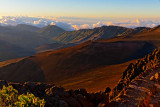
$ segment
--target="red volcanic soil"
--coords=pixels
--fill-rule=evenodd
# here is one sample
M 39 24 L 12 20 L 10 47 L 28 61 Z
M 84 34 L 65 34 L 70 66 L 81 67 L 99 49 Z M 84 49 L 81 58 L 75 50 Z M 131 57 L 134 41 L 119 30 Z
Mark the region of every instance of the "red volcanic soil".
M 41 53 L 29 58 L 31 60 L 32 60 L 40 66 L 43 71 L 45 71 L 44 75 L 48 75 L 46 79 L 45 78 L 46 82 L 50 82 L 54 81 L 61 80 L 61 74 L 66 74 L 66 77 L 71 76 L 74 74 L 83 73 L 87 70 L 90 69 L 96 68 L 101 66 L 117 64 L 122 62 L 128 58 L 132 55 L 137 53 L 137 51 L 143 49 L 147 43 L 143 42 L 120 42 L 106 43 L 92 42 L 90 43 L 85 43 L 81 45 L 56 51 L 47 52 Z
M 101 67 L 97 67 L 97 68 L 86 71 L 84 72 L 87 72 L 82 74 L 80 73 L 77 75 L 71 78 L 61 81 L 57 82 L 57 85 L 61 84 L 61 85 L 67 89 L 71 89 L 84 88 L 89 92 L 105 91 L 106 87 L 111 87 L 109 88 L 113 89 L 119 80 L 119 79 L 124 71 L 132 61 L 133 63 L 134 61 L 135 60 L 124 63 L 120 64 L 112 65 Z
M 4 79 L 4 80 L 17 82 L 32 81 L 39 81 L 49 83 L 54 83 L 57 85 L 61 85 L 65 87 L 66 88 L 77 88 L 82 87 L 86 88 L 90 91 L 96 91 L 104 89 L 108 86 L 113 87 L 117 83 L 122 72 L 124 71 L 128 64 L 120 64 L 127 61 L 131 59 L 131 56 L 138 56 L 137 52 L 140 50 L 145 50 L 145 46 L 150 47 L 150 44 L 149 44 L 145 42 L 137 42 L 133 41 L 135 42 L 109 42 L 111 43 L 105 42 L 87 42 L 83 44 L 73 47 L 67 48 L 60 50 L 41 53 L 24 59 L 16 63 L 11 64 L 0 68 L 0 79 Z M 115 65 L 115 64 L 119 64 L 121 65 Z M 133 57 L 132 61 L 135 58 Z M 95 85 L 97 86 L 95 89 Z M 114 78 L 112 77 L 115 76 Z

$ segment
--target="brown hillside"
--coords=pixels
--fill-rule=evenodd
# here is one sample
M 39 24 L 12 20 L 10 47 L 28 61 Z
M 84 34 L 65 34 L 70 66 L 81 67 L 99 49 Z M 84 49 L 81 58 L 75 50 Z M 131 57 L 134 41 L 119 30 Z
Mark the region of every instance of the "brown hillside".
M 31 57 L 22 60 L 18 62 L 1 68 L 0 71 L 0 79 L 17 82 L 32 81 L 41 81 L 49 83 L 55 83 L 58 85 L 63 85 L 69 88 L 76 88 L 80 86 L 86 88 L 90 89 L 90 91 L 95 90 L 99 90 L 103 87 L 104 90 L 105 88 L 104 84 L 107 84 L 105 83 L 100 85 L 99 83 L 103 81 L 108 81 L 108 79 L 112 80 L 114 79 L 109 77 L 117 75 L 114 80 L 115 80 L 114 85 L 109 85 L 113 87 L 115 85 L 124 69 L 119 70 L 121 71 L 115 71 L 118 69 L 114 69 L 115 73 L 110 71 L 111 68 L 113 68 L 108 65 L 121 63 L 127 61 L 134 54 L 138 56 L 137 51 L 141 50 L 145 50 L 146 46 L 150 46 L 150 44 L 149 43 L 141 42 L 115 42 L 111 43 L 91 42 L 89 43 L 85 43 L 81 45 L 73 47 L 55 51 L 41 53 Z M 95 84 L 99 84 L 97 88 L 98 89 L 93 89 L 93 85 L 97 85 Z M 121 66 L 122 65 L 118 65 L 114 67 L 120 68 L 117 66 Z M 89 76 L 92 78 L 88 80 L 87 80 Z M 87 85 L 90 81 L 90 86 Z M 95 82 L 96 78 L 98 80 Z M 102 77 L 103 78 L 99 78 L 97 77 Z M 68 81 L 70 82 L 66 82 L 66 80 Z

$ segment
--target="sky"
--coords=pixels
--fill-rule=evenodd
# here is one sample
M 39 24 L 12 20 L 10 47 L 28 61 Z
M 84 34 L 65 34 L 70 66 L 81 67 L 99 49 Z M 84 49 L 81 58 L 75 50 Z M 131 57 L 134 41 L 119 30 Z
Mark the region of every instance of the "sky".
M 66 30 L 71 31 L 69 30 L 89 29 L 106 25 L 112 25 L 128 27 L 133 28 L 142 26 L 147 27 L 154 27 L 158 25 L 160 25 L 160 0 L 0 0 L 0 25 L 7 26 L 7 25 L 11 25 L 15 26 L 18 24 L 28 24 L 40 27 L 43 27 L 52 24 L 56 25 Z
M 37 16 L 47 16 L 66 17 L 114 17 L 118 18 L 123 17 L 135 17 L 139 18 L 144 17 L 142 18 L 160 17 L 160 0 L 0 0 L 0 16 L 32 16 L 36 17 Z

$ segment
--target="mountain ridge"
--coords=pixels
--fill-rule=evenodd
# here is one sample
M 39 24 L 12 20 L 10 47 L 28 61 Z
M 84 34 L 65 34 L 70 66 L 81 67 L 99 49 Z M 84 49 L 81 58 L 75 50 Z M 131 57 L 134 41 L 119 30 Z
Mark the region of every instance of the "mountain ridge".
M 57 42 L 68 43 L 80 43 L 90 40 L 105 39 L 115 37 L 122 36 L 126 36 L 130 34 L 135 34 L 139 32 L 142 32 L 144 29 L 144 31 L 149 29 L 150 28 L 142 27 L 138 29 L 138 28 L 133 29 L 124 27 L 116 26 L 103 26 L 101 27 L 100 27 L 92 29 L 83 29 L 75 31 L 67 31 L 62 34 L 53 40 L 59 41 Z
M 65 30 L 55 25 L 49 25 L 39 30 L 38 33 L 41 34 L 41 35 L 51 39 L 53 39 L 57 37 L 62 33 L 66 31 Z

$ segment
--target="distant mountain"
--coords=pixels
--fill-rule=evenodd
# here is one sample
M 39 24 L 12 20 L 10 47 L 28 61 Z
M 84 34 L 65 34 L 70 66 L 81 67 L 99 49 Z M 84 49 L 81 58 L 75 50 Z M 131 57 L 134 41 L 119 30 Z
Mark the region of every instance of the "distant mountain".
M 7 32 L 20 31 L 26 31 L 35 32 L 39 30 L 40 30 L 40 28 L 30 25 L 23 24 L 19 24 L 16 26 L 0 26 L 0 32 Z
M 35 26 L 23 24 L 19 24 L 16 26 L 6 26 L 9 28 L 19 31 L 26 31 L 35 32 L 41 29 Z
M 43 44 L 47 44 L 52 42 L 48 42 L 51 41 L 45 37 L 43 37 L 38 33 L 36 32 L 41 29 L 39 28 L 34 26 L 22 24 L 20 24 L 16 26 L 0 26 L 0 40 L 5 41 L 5 42 L 19 46 L 23 48 L 29 49 L 33 49 Z
M 160 25 L 159 25 L 155 27 L 150 30 L 151 31 L 156 31 L 160 32 Z
M 39 45 L 47 44 L 51 43 L 47 38 L 43 37 L 36 32 L 39 28 L 33 26 L 21 24 L 22 25 L 12 26 L 0 26 L 0 57 L 0 61 L 8 60 L 10 59 L 24 57 L 32 55 L 36 53 L 36 52 L 35 48 L 41 46 Z
M 64 30 L 56 26 L 48 26 L 40 30 L 40 28 L 34 26 L 22 24 L 20 24 L 16 26 L 0 26 L 0 44 L 3 44 L 2 41 L 9 45 L 11 44 L 13 47 L 10 47 L 10 48 L 5 45 L 0 45 L 2 46 L 6 49 L 4 50 L 0 50 L 2 60 L 7 60 L 9 59 L 23 57 L 28 55 L 32 55 L 36 53 L 36 52 L 49 50 L 50 49 L 58 49 L 70 46 L 72 45 L 63 45 L 65 44 L 54 45 L 52 45 L 57 43 L 54 43 L 51 36 L 50 38 L 46 36 L 46 35 L 48 31 L 50 35 L 54 34 L 54 37 L 57 33 L 57 35 Z M 18 55 L 15 53 L 11 52 L 13 49 L 17 51 L 13 51 L 16 52 L 20 52 L 20 50 L 19 48 L 21 48 L 24 50 L 22 51 L 26 50 L 25 53 L 26 51 L 25 56 L 23 51 L 22 53 L 21 51 L 22 55 Z M 16 47 L 15 48 L 14 46 L 17 46 L 17 50 Z M 54 44 L 50 45 L 52 43 Z M 11 53 L 9 55 L 9 52 Z M 8 49 L 8 51 L 6 50 Z M 8 54 L 8 58 L 7 56 Z M 43 45 L 45 46 L 42 46 Z M 7 54 L 6 52 L 7 51 Z
M 120 36 L 128 36 L 135 35 L 135 34 L 149 31 L 151 28 L 143 27 L 139 27 L 135 28 L 128 30 L 127 31 L 122 33 L 123 34 L 117 35 Z
M 28 50 L 26 50 L 18 46 L 5 42 L 0 40 L 0 61 L 8 60 L 11 59 L 24 57 L 35 54 L 35 52 Z
M 133 29 L 123 27 L 113 26 L 105 26 L 93 29 L 86 29 L 75 31 L 69 32 L 62 29 L 54 25 L 50 25 L 41 29 L 30 25 L 20 24 L 21 25 L 13 26 L 1 26 L 0 33 L 1 40 L 5 41 L 12 44 L 20 46 L 25 49 L 29 50 L 29 49 L 33 51 L 33 50 L 42 52 L 43 51 L 51 49 L 59 49 L 71 46 L 75 46 L 72 44 L 82 43 L 89 40 L 93 40 L 110 38 L 114 37 L 131 35 L 148 30 L 150 28 L 141 27 Z
M 44 37 L 42 37 L 38 34 L 36 32 L 22 31 L 9 31 L 7 32 L 3 32 L 1 33 L 0 31 L 0 39 L 9 43 L 19 46 L 23 48 L 29 49 L 33 49 L 43 44 L 45 44 L 50 43 L 48 39 Z
M 64 32 L 65 32 L 65 30 L 55 25 L 49 25 L 39 30 L 38 33 L 44 36 L 45 37 L 52 39 L 56 38 L 57 37 Z
M 0 26 L 0 32 L 6 32 L 13 31 L 13 29 L 3 26 Z
M 144 31 L 150 29 L 148 28 L 143 27 L 139 28 L 135 28 L 135 29 L 128 28 L 117 26 L 104 26 L 100 27 L 92 29 L 84 29 L 76 31 L 67 31 L 62 34 L 56 38 L 52 39 L 58 42 L 65 43 L 80 43 L 90 40 L 105 39 L 114 37 L 123 36 L 124 36 L 132 34 L 136 34 L 136 33 Z

